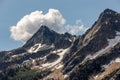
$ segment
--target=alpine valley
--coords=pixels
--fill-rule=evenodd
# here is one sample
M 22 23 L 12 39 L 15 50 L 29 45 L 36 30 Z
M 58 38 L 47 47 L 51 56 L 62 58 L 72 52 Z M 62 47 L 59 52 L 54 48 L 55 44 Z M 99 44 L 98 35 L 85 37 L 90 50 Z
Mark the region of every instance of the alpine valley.
M 120 80 L 120 13 L 118 13 L 114 11 L 109 9 L 105 9 L 100 15 L 98 19 L 93 25 L 92 27 L 85 32 L 85 34 L 78 36 L 69 34 L 69 33 L 60 34 L 48 28 L 47 26 L 43 25 L 40 28 L 22 47 L 13 50 L 7 51 L 1 51 L 0 54 L 0 80 Z

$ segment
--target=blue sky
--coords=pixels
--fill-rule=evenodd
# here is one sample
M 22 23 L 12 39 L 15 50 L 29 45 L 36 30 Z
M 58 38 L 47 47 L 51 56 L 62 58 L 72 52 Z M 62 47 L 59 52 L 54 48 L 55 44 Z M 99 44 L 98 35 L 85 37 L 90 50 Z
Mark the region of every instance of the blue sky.
M 43 11 L 43 13 L 45 13 L 51 8 L 58 9 L 63 16 L 66 20 L 66 24 L 74 24 L 75 21 L 79 19 L 82 20 L 83 25 L 87 27 L 91 27 L 92 25 L 97 19 L 99 15 L 104 9 L 109 8 L 114 10 L 118 12 L 120 12 L 120 0 L 87 0 L 0 0 L 0 38 L 0 51 L 3 50 L 8 50 L 13 49 L 19 47 L 23 45 L 24 44 L 19 41 L 16 41 L 10 37 L 11 33 L 10 30 L 10 26 L 16 25 L 19 20 L 24 16 L 28 14 L 29 14 L 34 11 L 39 10 Z

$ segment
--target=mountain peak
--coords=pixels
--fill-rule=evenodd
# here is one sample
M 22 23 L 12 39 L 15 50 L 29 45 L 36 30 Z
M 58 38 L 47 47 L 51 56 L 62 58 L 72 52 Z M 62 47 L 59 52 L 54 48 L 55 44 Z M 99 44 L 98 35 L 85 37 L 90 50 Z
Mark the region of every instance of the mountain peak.
M 100 15 L 98 19 L 94 24 L 92 27 L 92 28 L 89 29 L 86 33 L 84 37 L 83 43 L 84 42 L 83 44 L 85 44 L 89 42 L 89 40 L 90 40 L 94 37 L 99 37 L 97 36 L 102 37 L 99 39 L 102 39 L 104 37 L 106 40 L 107 42 L 107 39 L 114 38 L 116 34 L 116 31 L 119 31 L 120 33 L 120 26 L 119 28 L 120 24 L 120 14 L 110 9 L 105 9 Z
M 102 24 L 103 27 L 109 26 L 107 27 L 113 29 L 112 32 L 113 30 L 120 31 L 119 29 L 120 19 L 119 20 L 120 14 L 119 13 L 110 9 L 106 9 L 102 12 L 104 13 L 101 13 L 101 15 L 98 20 L 98 23 Z
M 47 26 L 43 25 L 42 25 L 36 33 L 36 34 L 39 33 L 39 34 L 43 32 L 44 33 L 51 32 L 53 30 L 50 30 Z
M 101 13 L 100 18 L 103 18 L 101 19 L 105 18 L 105 19 L 116 16 L 118 13 L 116 11 L 106 8 L 108 9 L 106 9 Z
M 41 25 L 40 30 L 49 30 L 49 28 L 47 26 L 43 25 Z
M 108 8 L 104 10 L 104 13 L 115 13 L 117 12 L 112 10 Z
M 38 44 L 44 45 L 42 44 L 49 45 L 53 45 L 53 43 L 56 47 L 57 48 L 62 48 L 60 47 L 64 48 L 65 46 L 65 48 L 69 46 L 70 46 L 71 42 L 68 40 L 71 39 L 73 36 L 69 34 L 60 34 L 48 28 L 47 26 L 43 25 L 42 25 L 38 31 L 29 39 L 23 47 L 28 48 L 32 47 L 30 46 L 35 46 L 33 45 L 40 43 Z
M 38 43 L 42 44 L 46 44 L 51 45 L 52 44 L 54 39 L 53 40 L 54 36 L 59 35 L 59 34 L 54 31 L 49 29 L 47 26 L 43 25 L 42 25 L 36 33 L 28 40 L 24 46 L 25 47 L 29 47 L 34 45 Z

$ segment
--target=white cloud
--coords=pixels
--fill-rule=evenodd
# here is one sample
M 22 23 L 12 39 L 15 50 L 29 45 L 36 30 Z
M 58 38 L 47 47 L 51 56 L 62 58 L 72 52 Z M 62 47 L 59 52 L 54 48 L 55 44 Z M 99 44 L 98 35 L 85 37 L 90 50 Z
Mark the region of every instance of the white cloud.
M 40 25 L 45 25 L 52 29 L 56 31 L 59 31 L 61 27 L 65 24 L 65 19 L 64 19 L 59 11 L 60 10 L 53 9 L 49 9 L 48 13 L 44 14 L 43 13 L 42 11 L 37 11 L 33 12 L 30 14 L 25 16 L 18 22 L 16 26 L 12 26 L 10 30 L 11 32 L 11 37 L 15 40 L 16 40 L 20 41 L 25 42 L 40 28 Z
M 76 24 L 70 25 L 69 24 L 64 27 L 64 29 L 65 31 L 70 33 L 74 35 L 77 34 L 79 34 L 81 31 L 82 33 L 85 32 L 88 28 L 84 26 L 81 20 L 76 20 L 75 23 Z
M 11 32 L 11 37 L 15 40 L 25 42 L 39 29 L 41 25 L 45 25 L 49 27 L 49 28 L 58 32 L 64 33 L 62 32 L 68 32 L 72 34 L 77 34 L 81 32 L 85 32 L 88 28 L 84 27 L 84 25 L 82 25 L 81 20 L 76 20 L 76 21 L 74 25 L 70 25 L 62 26 L 65 25 L 66 20 L 63 17 L 59 10 L 55 9 L 49 9 L 49 11 L 45 14 L 44 15 L 42 11 L 36 11 L 29 14 L 23 17 L 16 25 L 17 26 L 11 26 L 10 30 Z

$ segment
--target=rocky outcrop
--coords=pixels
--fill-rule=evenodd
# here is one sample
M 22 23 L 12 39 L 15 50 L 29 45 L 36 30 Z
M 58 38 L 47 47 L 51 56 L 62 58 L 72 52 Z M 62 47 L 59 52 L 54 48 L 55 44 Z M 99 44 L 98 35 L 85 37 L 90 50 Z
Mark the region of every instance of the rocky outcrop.
M 25 48 L 29 48 L 34 45 L 38 43 L 49 45 L 54 45 L 56 49 L 57 48 L 59 49 L 62 48 L 66 48 L 70 46 L 71 45 L 71 41 L 73 36 L 72 35 L 68 33 L 62 34 L 60 34 L 54 31 L 49 29 L 48 27 L 43 25 L 44 26 L 41 26 L 39 30 L 32 36 L 33 37 L 29 39 L 23 47 Z
M 108 45 L 109 47 L 109 41 L 110 39 L 114 39 L 117 35 L 120 35 L 116 32 L 120 32 L 120 14 L 116 12 L 109 9 L 107 9 L 103 11 L 98 19 L 90 29 L 82 36 L 80 36 L 82 37 L 78 39 L 74 42 L 78 42 L 77 44 L 78 46 L 79 45 L 75 51 L 74 51 L 72 55 L 70 55 L 71 57 L 65 62 L 65 66 L 63 72 L 66 73 L 72 70 L 76 65 L 80 63 L 85 59 L 87 55 L 93 55 L 97 53 L 99 51 L 107 47 Z M 120 40 L 115 41 L 117 42 Z M 74 45 L 76 46 L 76 45 L 75 43 Z M 114 45 L 113 43 L 112 45 Z

